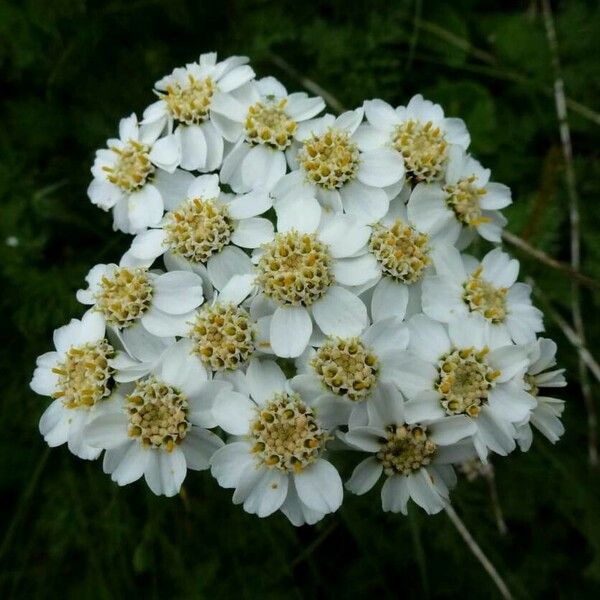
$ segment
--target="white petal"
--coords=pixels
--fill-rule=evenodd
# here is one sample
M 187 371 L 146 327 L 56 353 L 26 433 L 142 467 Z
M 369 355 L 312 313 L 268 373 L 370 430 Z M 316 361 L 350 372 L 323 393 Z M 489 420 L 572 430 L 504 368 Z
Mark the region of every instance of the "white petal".
M 244 472 L 255 467 L 255 461 L 251 451 L 250 445 L 246 442 L 236 442 L 225 445 L 214 453 L 210 461 L 211 465 L 211 473 L 217 480 L 220 486 L 226 488 L 233 488 L 237 486 Z
M 250 189 L 261 188 L 272 189 L 286 172 L 286 160 L 283 152 L 268 148 L 260 144 L 251 149 L 243 160 L 241 166 L 241 173 L 243 182 Z
M 269 220 L 258 217 L 245 219 L 238 222 L 231 237 L 231 241 L 238 246 L 245 248 L 257 248 L 273 239 L 274 235 L 274 229 L 273 225 Z
M 410 341 L 409 346 L 410 350 L 420 358 L 426 361 L 434 363 L 438 361 L 440 357 L 449 351 L 451 347 L 451 343 L 446 328 L 442 324 L 435 321 L 424 315 L 416 315 L 410 319 L 408 326 L 410 333 Z
M 396 317 L 403 319 L 405 315 L 409 297 L 408 287 L 404 284 L 384 275 L 379 281 L 374 289 L 371 304 L 371 312 L 373 320 L 377 321 L 392 317 Z
M 210 466 L 210 460 L 214 453 L 220 448 L 224 446 L 223 441 L 214 433 L 198 427 L 192 427 L 187 433 L 184 442 L 179 446 L 185 457 L 187 468 L 194 470 L 207 470 Z
M 226 246 L 221 252 L 210 257 L 207 263 L 207 268 L 209 276 L 215 288 L 221 290 L 234 275 L 244 275 L 252 272 L 252 264 L 249 257 L 241 249 L 231 246 Z
M 126 485 L 138 480 L 143 474 L 146 468 L 149 457 L 149 452 L 142 448 L 136 440 L 127 445 L 125 452 L 120 456 L 120 460 L 114 467 L 111 474 L 111 479 L 121 486 Z
M 381 491 L 382 507 L 384 511 L 398 513 L 407 514 L 407 505 L 410 495 L 408 485 L 407 477 L 398 475 L 393 475 L 386 480 Z
M 409 333 L 405 324 L 398 317 L 390 317 L 390 318 L 376 322 L 372 325 L 363 333 L 361 337 L 365 345 L 369 346 L 374 350 L 376 354 L 381 355 L 388 351 L 397 351 L 406 349 L 409 341 Z
M 455 415 L 446 417 L 431 425 L 431 432 L 429 438 L 436 444 L 443 446 L 451 445 L 475 433 L 477 429 L 476 425 L 471 418 L 461 415 Z
M 152 301 L 155 307 L 164 312 L 171 314 L 181 314 L 189 312 L 201 304 L 203 300 L 202 279 L 194 273 L 185 271 L 172 271 L 164 274 L 157 277 L 154 282 L 154 291 Z
M 361 158 L 360 167 L 357 176 L 358 180 L 368 186 L 383 188 L 394 184 L 401 180 L 404 176 L 404 161 L 401 154 L 392 148 L 379 148 L 361 153 Z
M 179 126 L 178 130 L 181 141 L 181 161 L 180 165 L 183 169 L 192 170 L 203 169 L 206 163 L 207 155 L 207 143 L 202 128 L 197 124 Z
M 282 357 L 297 357 L 305 350 L 312 332 L 312 321 L 305 307 L 301 306 L 291 306 L 287 307 L 279 306 L 273 315 L 270 327 L 270 337 L 271 347 L 276 355 Z
M 115 448 L 128 440 L 127 425 L 127 418 L 125 414 L 120 412 L 116 412 L 97 416 L 87 425 L 85 432 L 85 436 L 87 443 L 91 446 L 99 448 L 108 449 Z
M 281 507 L 287 495 L 289 476 L 276 469 L 264 469 L 252 470 L 248 469 L 241 477 L 233 496 L 233 502 L 237 504 L 243 502 L 244 509 L 251 514 L 255 514 L 262 518 L 270 515 Z
M 322 211 L 321 207 L 316 199 L 312 197 L 304 197 L 291 195 L 277 202 L 275 208 L 277 216 L 277 232 L 283 232 L 295 229 L 302 233 L 313 233 L 318 227 L 321 217 Z
M 389 200 L 386 194 L 381 188 L 368 186 L 357 180 L 344 186 L 340 191 L 345 212 L 356 217 L 365 223 L 371 224 L 380 220 L 387 212 L 389 205 Z
M 153 260 L 162 254 L 163 254 L 166 248 L 164 244 L 166 237 L 166 233 L 161 229 L 150 229 L 135 236 L 132 242 L 130 251 L 136 258 L 140 259 Z
M 232 201 L 227 204 L 229 215 L 234 219 L 238 220 L 256 216 L 262 214 L 271 208 L 273 201 L 269 193 L 264 189 L 257 189 L 253 191 L 236 197 Z
M 408 487 L 411 498 L 429 514 L 434 514 L 442 510 L 446 504 L 445 499 L 441 497 L 438 491 L 433 484 L 430 476 L 425 468 L 422 468 L 418 471 L 408 476 Z
M 298 473 L 294 474 L 294 479 L 298 495 L 300 499 L 305 505 L 314 510 L 325 513 L 335 512 L 341 504 L 343 499 L 343 488 L 341 479 L 335 467 L 323 459 L 319 459 L 317 462 Z
M 207 154 L 204 166 L 201 170 L 209 172 L 214 171 L 220 167 L 223 159 L 224 145 L 222 136 L 211 121 L 206 121 L 201 126 L 204 136 L 207 148 Z
M 362 300 L 346 289 L 334 285 L 328 289 L 327 293 L 313 305 L 312 309 L 314 318 L 317 324 L 326 335 L 341 336 L 352 336 L 359 335 L 366 326 L 368 321 L 366 308 Z
M 185 336 L 189 330 L 191 321 L 194 315 L 193 311 L 179 315 L 175 315 L 164 312 L 153 306 L 141 318 L 141 324 L 148 332 L 155 336 L 160 337 Z
M 262 360 L 254 358 L 250 362 L 246 374 L 247 382 L 251 396 L 259 404 L 263 404 L 272 398 L 274 394 L 285 391 L 286 385 L 286 378 L 281 369 L 273 360 Z
M 181 204 L 181 202 L 187 198 L 187 191 L 194 179 L 192 174 L 178 168 L 172 173 L 160 170 L 156 174 L 152 184 L 159 190 L 165 206 L 167 210 L 172 210 Z
M 216 397 L 212 410 L 216 423 L 227 432 L 234 435 L 245 435 L 249 433 L 251 420 L 256 416 L 256 406 L 246 395 L 233 391 L 223 391 Z
M 187 469 L 185 456 L 178 447 L 169 452 L 158 450 L 152 451 L 148 451 L 149 456 L 147 465 L 144 473 L 146 481 L 153 493 L 157 495 L 164 495 L 168 497 L 172 497 L 178 493 L 185 477 Z
M 128 216 L 130 220 L 132 231 L 139 231 L 147 227 L 158 224 L 163 215 L 164 207 L 163 201 L 160 193 L 154 185 L 147 184 L 141 189 L 129 195 L 127 207 L 128 212 Z
M 420 423 L 431 420 L 442 419 L 445 417 L 445 412 L 442 407 L 439 396 L 433 392 L 427 392 L 418 396 L 413 400 L 409 401 L 404 404 L 404 409 L 407 423 Z
M 169 173 L 173 173 L 181 160 L 181 149 L 180 142 L 177 135 L 167 135 L 154 143 L 150 151 L 149 156 L 150 160 L 156 165 Z
M 358 464 L 354 470 L 350 479 L 346 482 L 345 487 L 354 494 L 360 495 L 369 491 L 376 483 L 381 475 L 383 468 L 380 462 L 374 457 L 369 457 Z
M 392 130 L 400 121 L 396 111 L 387 103 L 379 99 L 364 101 L 365 116 L 367 120 L 373 127 L 386 132 Z
M 362 285 L 378 277 L 380 273 L 380 269 L 374 256 L 370 254 L 365 254 L 359 257 L 342 259 L 335 261 L 333 270 L 336 282 L 343 285 L 350 286 L 355 286 Z

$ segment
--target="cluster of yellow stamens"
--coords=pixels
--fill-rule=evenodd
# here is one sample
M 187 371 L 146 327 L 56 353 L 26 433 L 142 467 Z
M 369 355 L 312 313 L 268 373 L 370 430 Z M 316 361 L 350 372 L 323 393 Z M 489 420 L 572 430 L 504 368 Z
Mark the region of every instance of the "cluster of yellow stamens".
M 500 323 L 506 318 L 506 304 L 507 288 L 497 288 L 481 277 L 483 268 L 480 265 L 472 274 L 464 285 L 463 299 L 471 311 L 479 313 L 492 323 Z
M 145 447 L 161 448 L 169 452 L 182 442 L 191 426 L 187 419 L 189 405 L 185 395 L 171 386 L 151 376 L 137 382 L 134 390 L 126 399 L 126 403 L 129 419 L 128 433 L 130 437 L 138 438 L 141 444 Z
M 430 463 L 436 452 L 437 448 L 436 444 L 427 438 L 427 427 L 419 425 L 404 425 L 390 425 L 386 430 L 387 437 L 375 457 L 380 461 L 387 476 L 398 475 L 407 476 Z
M 481 199 L 487 193 L 485 189 L 475 186 L 476 177 L 473 175 L 465 179 L 459 181 L 454 185 L 448 185 L 444 186 L 444 191 L 446 195 L 446 202 L 450 208 L 454 211 L 456 218 L 465 225 L 472 227 L 489 222 L 490 218 L 483 215 L 481 205 Z
M 187 85 L 183 85 L 177 82 L 169 85 L 164 93 L 159 92 L 160 97 L 166 102 L 169 111 L 172 116 L 179 121 L 188 125 L 205 121 L 208 117 L 213 94 L 215 90 L 215 85 L 212 79 L 209 77 L 199 80 L 188 73 L 188 80 Z
M 355 177 L 359 162 L 359 151 L 357 145 L 351 141 L 347 132 L 330 129 L 321 135 L 313 135 L 305 141 L 297 156 L 298 160 L 304 171 L 309 182 L 316 184 L 326 189 L 332 190 L 340 188 Z
M 268 467 L 275 468 L 288 472 L 299 472 L 316 461 L 328 437 L 326 432 L 322 430 L 312 409 L 305 404 L 298 394 L 279 393 L 274 395 L 273 399 L 264 406 L 257 408 L 257 417 L 252 423 L 250 429 L 250 437 L 254 442 L 252 450 L 260 462 Z
M 111 167 L 106 165 L 101 168 L 107 173 L 107 180 L 117 186 L 127 193 L 131 193 L 143 187 L 155 171 L 155 167 L 151 162 L 149 156 L 149 147 L 141 142 L 130 139 L 122 149 L 115 146 L 110 148 L 118 157 L 117 162 Z
M 291 145 L 293 137 L 298 127 L 297 123 L 286 114 L 285 109 L 287 102 L 287 98 L 277 100 L 268 98 L 265 102 L 258 102 L 249 107 L 245 122 L 246 139 L 253 145 L 262 144 L 283 151 Z
M 194 343 L 194 352 L 199 355 L 202 361 L 215 371 L 230 370 L 237 369 L 247 361 L 255 350 L 255 331 L 249 314 L 244 308 L 231 304 L 223 304 L 217 303 L 211 306 L 205 306 L 198 313 L 192 327 L 191 338 Z
M 95 308 L 103 314 L 107 322 L 111 325 L 122 328 L 131 326 L 138 319 L 150 308 L 153 293 L 153 289 L 146 269 L 141 268 L 131 269 L 123 267 L 116 269 L 111 276 L 102 276 L 99 292 L 95 296 Z
M 411 119 L 400 124 L 395 128 L 392 138 L 392 145 L 402 154 L 407 174 L 417 182 L 430 182 L 440 177 L 447 159 L 447 151 L 448 145 L 440 128 L 434 126 L 430 120 L 424 123 Z
M 53 398 L 60 398 L 66 408 L 74 409 L 81 408 L 90 408 L 103 399 L 109 396 L 114 382 L 112 378 L 114 371 L 109 362 L 114 355 L 114 350 L 105 338 L 96 342 L 91 342 L 81 346 L 71 348 L 67 351 L 64 361 L 51 370 L 58 376 L 57 391 L 53 394 Z
M 329 339 L 317 350 L 316 355 L 310 363 L 326 387 L 336 394 L 358 402 L 366 399 L 377 384 L 378 374 L 378 358 L 366 348 L 359 338 L 338 339 Z
M 331 270 L 332 259 L 327 245 L 318 240 L 317 235 L 292 231 L 277 233 L 273 241 L 264 246 L 264 252 L 259 260 L 257 281 L 266 295 L 281 304 L 301 305 L 308 306 L 323 296 L 334 280 Z
M 477 417 L 482 407 L 487 401 L 489 391 L 493 386 L 496 379 L 501 375 L 500 371 L 495 370 L 487 364 L 486 357 L 490 350 L 486 347 L 480 350 L 472 348 L 466 348 L 454 350 L 441 359 L 438 368 L 438 379 L 434 387 L 443 397 L 441 403 L 447 414 L 451 415 L 460 414 L 466 414 L 472 417 Z
M 166 243 L 173 253 L 181 256 L 194 263 L 205 263 L 212 255 L 221 251 L 230 241 L 233 228 L 226 206 L 212 199 L 192 198 L 176 210 L 168 214 L 164 229 L 167 235 Z
M 425 268 L 430 264 L 428 240 L 428 236 L 419 232 L 398 218 L 389 228 L 379 223 L 374 225 L 369 244 L 369 248 L 381 265 L 384 273 L 396 280 L 405 283 L 414 283 L 420 279 Z

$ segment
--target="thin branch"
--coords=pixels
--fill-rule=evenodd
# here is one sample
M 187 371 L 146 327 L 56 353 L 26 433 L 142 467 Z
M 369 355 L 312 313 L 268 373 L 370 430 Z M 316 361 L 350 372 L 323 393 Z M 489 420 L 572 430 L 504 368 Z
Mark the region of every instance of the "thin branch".
M 514 246 L 537 260 L 545 265 L 557 270 L 561 271 L 580 282 L 583 285 L 592 289 L 600 289 L 600 282 L 588 276 L 573 268 L 573 266 L 555 259 L 546 253 L 532 246 L 527 242 L 521 238 L 505 229 L 502 234 L 503 240 Z
M 508 600 L 512 600 L 513 597 L 506 584 L 494 566 L 484 553 L 472 536 L 467 528 L 451 506 L 447 504 L 445 511 L 451 521 L 471 551 L 478 560 L 494 582 L 503 598 Z
M 573 152 L 564 91 L 564 82 L 562 77 L 559 51 L 553 15 L 549 0 L 542 0 L 542 9 L 549 48 L 555 77 L 554 86 L 554 94 L 565 167 L 565 178 L 569 202 L 571 265 L 575 271 L 579 271 L 581 263 L 581 239 L 579 205 L 576 177 L 573 161 Z M 588 416 L 588 449 L 590 465 L 598 465 L 598 456 L 596 434 L 596 424 L 597 420 L 594 399 L 591 394 L 591 387 L 588 380 L 587 370 L 580 352 L 579 357 L 579 369 L 581 385 Z M 585 332 L 581 307 L 580 286 L 579 282 L 573 279 L 571 289 L 572 294 L 571 305 L 571 311 L 575 330 L 584 346 L 585 344 Z
M 548 315 L 556 324 L 561 330 L 567 339 L 577 350 L 582 360 L 600 384 L 600 366 L 588 349 L 581 338 L 558 311 L 555 310 L 546 294 L 537 286 L 533 279 L 527 277 L 526 281 L 532 287 L 534 294 L 544 303 L 544 313 Z
M 484 473 L 484 476 L 487 482 L 489 491 L 492 508 L 499 533 L 504 537 L 509 532 L 504 518 L 496 483 L 494 470 L 493 467 Z
M 269 60 L 302 86 L 309 91 L 322 97 L 325 102 L 337 113 L 344 113 L 346 109 L 341 102 L 332 94 L 315 82 L 302 74 L 291 65 L 284 59 L 277 54 L 269 53 Z
M 410 42 L 408 55 L 405 67 L 405 71 L 410 71 L 414 58 L 416 48 L 418 41 L 421 23 L 422 7 L 422 0 L 415 0 L 415 6 L 413 22 L 413 30 Z

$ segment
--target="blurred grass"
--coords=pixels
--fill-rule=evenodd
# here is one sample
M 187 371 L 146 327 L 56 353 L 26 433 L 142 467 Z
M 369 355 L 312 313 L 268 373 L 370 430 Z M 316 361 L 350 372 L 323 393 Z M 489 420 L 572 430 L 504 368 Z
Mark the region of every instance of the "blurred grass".
M 152 102 L 151 86 L 162 74 L 208 50 L 249 55 L 259 76 L 274 74 L 292 89 L 298 84 L 271 62 L 273 53 L 331 92 L 348 108 L 376 95 L 396 105 L 420 91 L 466 121 L 473 136 L 472 150 L 495 176 L 512 187 L 515 203 L 507 212 L 511 231 L 558 259 L 569 261 L 568 209 L 553 97 L 550 56 L 537 3 L 429 0 L 397 2 L 269 2 L 265 0 L 231 0 L 219 3 L 184 1 L 0 0 L 1 129 L 0 134 L 0 308 L 3 314 L 0 461 L 0 597 L 5 598 L 195 598 L 456 597 L 494 597 L 495 589 L 443 514 L 431 518 L 413 509 L 408 518 L 381 514 L 378 494 L 348 498 L 342 510 L 313 528 L 293 529 L 281 515 L 262 520 L 246 515 L 206 473 L 190 475 L 180 498 L 155 499 L 141 482 L 119 490 L 102 474 L 100 465 L 76 460 L 64 447 L 48 452 L 36 429 L 46 402 L 27 389 L 36 356 L 50 348 L 52 330 L 82 312 L 73 295 L 91 264 L 118 259 L 128 239 L 112 232 L 110 217 L 90 205 L 85 194 L 94 150 L 115 132 L 119 118 Z M 566 436 L 555 448 L 538 438 L 530 453 L 495 461 L 497 485 L 510 534 L 503 539 L 497 532 L 485 480 L 462 481 L 453 497 L 456 509 L 518 597 L 587 598 L 598 593 L 600 578 L 600 477 L 587 466 L 585 413 L 578 382 L 576 352 L 549 321 L 548 333 L 559 341 L 559 360 L 568 370 Z M 583 272 L 600 279 L 600 194 L 599 126 L 585 115 L 600 110 L 600 6 L 594 1 L 573 0 L 554 4 L 567 96 L 588 108 L 570 114 L 582 214 Z M 569 317 L 569 278 L 518 254 L 523 261 L 522 276 L 532 276 L 562 314 Z M 598 353 L 598 297 L 584 290 L 583 305 L 590 350 Z M 352 469 L 352 457 L 341 457 L 345 475 Z

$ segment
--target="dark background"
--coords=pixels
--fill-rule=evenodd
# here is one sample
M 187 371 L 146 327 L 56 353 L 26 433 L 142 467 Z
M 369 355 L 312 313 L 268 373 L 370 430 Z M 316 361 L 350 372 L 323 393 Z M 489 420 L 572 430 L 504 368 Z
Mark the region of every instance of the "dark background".
M 506 211 L 512 232 L 561 261 L 569 261 L 568 193 L 552 88 L 554 76 L 544 22 L 538 2 L 479 1 L 284 1 L 236 0 L 213 2 L 169 1 L 0 0 L 0 317 L 2 321 L 0 431 L 0 596 L 4 598 L 395 598 L 495 597 L 495 588 L 443 513 L 432 518 L 415 509 L 407 516 L 381 514 L 378 492 L 347 498 L 341 511 L 311 528 L 294 529 L 281 514 L 262 521 L 231 505 L 231 491 L 221 490 L 208 473 L 191 473 L 179 498 L 154 498 L 142 481 L 120 489 L 101 473 L 101 464 L 78 460 L 64 447 L 48 451 L 36 428 L 47 401 L 27 389 L 36 356 L 51 348 L 51 330 L 83 312 L 73 296 L 92 264 L 117 261 L 129 238 L 111 231 L 111 217 L 89 204 L 86 193 L 94 151 L 116 133 L 118 119 L 151 103 L 153 83 L 172 69 L 209 50 L 249 55 L 258 76 L 275 75 L 291 89 L 303 89 L 300 81 L 277 65 L 279 58 L 338 97 L 345 107 L 379 96 L 397 106 L 418 91 L 443 104 L 447 114 L 464 118 L 472 134 L 472 152 L 513 190 L 514 205 Z M 586 420 L 576 351 L 550 318 L 546 320 L 548 334 L 559 342 L 559 362 L 568 369 L 569 386 L 564 389 L 566 436 L 555 448 L 539 437 L 530 452 L 496 460 L 496 486 L 509 534 L 498 534 L 486 479 L 462 480 L 452 498 L 456 509 L 518 598 L 598 598 L 600 575 L 600 492 L 598 469 L 588 466 Z M 597 1 L 572 0 L 553 4 L 567 96 L 581 104 L 571 105 L 569 114 L 582 222 L 582 272 L 600 279 L 600 167 L 598 143 L 600 127 L 600 7 Z M 533 276 L 554 309 L 569 320 L 570 278 L 511 248 L 522 261 L 522 276 Z M 589 348 L 596 351 L 598 295 L 584 289 L 582 298 Z M 341 456 L 343 474 L 348 475 L 352 465 Z

